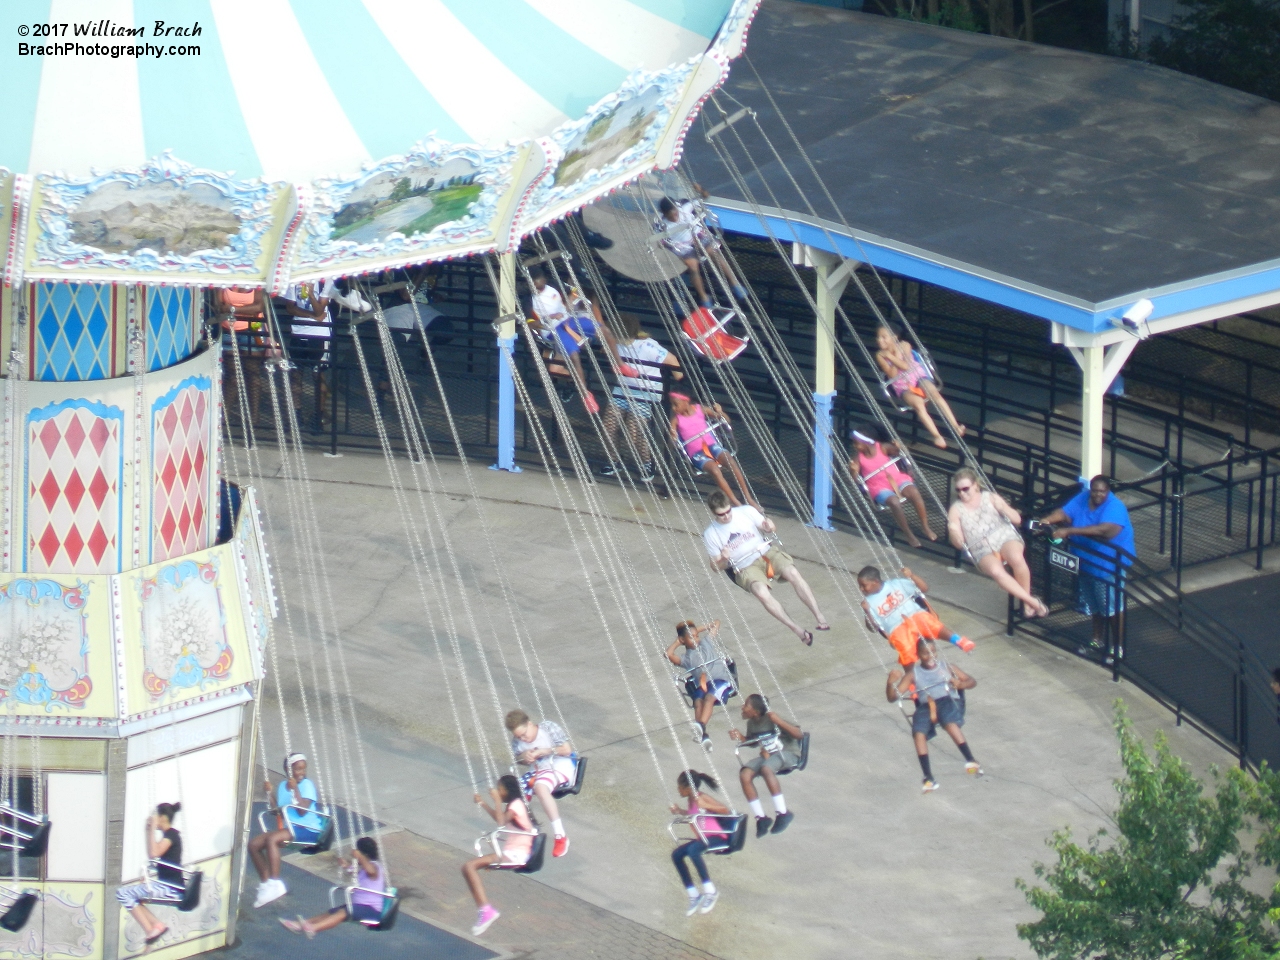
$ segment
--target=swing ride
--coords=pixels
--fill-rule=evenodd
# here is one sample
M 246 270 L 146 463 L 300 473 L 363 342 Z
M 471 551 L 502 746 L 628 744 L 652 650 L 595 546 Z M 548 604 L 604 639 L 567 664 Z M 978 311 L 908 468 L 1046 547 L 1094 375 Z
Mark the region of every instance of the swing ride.
M 258 126 L 213 157 L 138 154 L 132 142 L 111 155 L 59 154 L 42 116 L 31 155 L 0 171 L 9 246 L 0 339 L 11 344 L 5 391 L 5 565 L 0 585 L 4 656 L 0 812 L 0 926 L 46 955 L 68 952 L 49 932 L 73 924 L 89 932 L 76 957 L 187 956 L 234 942 L 249 829 L 286 832 L 283 851 L 321 860 L 380 828 L 379 800 L 361 732 L 333 568 L 292 393 L 299 366 L 327 363 L 328 345 L 306 356 L 269 298 L 254 329 L 209 315 L 194 287 L 236 284 L 275 292 L 345 276 L 336 296 L 374 425 L 394 509 L 385 522 L 403 530 L 404 579 L 435 666 L 464 781 L 480 792 L 517 767 L 503 733 L 504 714 L 518 702 L 572 730 L 534 637 L 517 584 L 501 576 L 483 602 L 459 586 L 472 574 L 439 492 L 448 486 L 441 460 L 458 465 L 489 569 L 502 570 L 501 533 L 481 492 L 412 279 L 394 318 L 365 274 L 446 257 L 479 256 L 496 299 L 501 410 L 545 411 L 527 423 L 572 566 L 587 594 L 601 661 L 611 660 L 662 796 L 672 800 L 671 774 L 716 762 L 677 734 L 695 677 L 656 669 L 665 608 L 692 604 L 699 618 L 725 617 L 732 688 L 716 705 L 751 688 L 790 703 L 767 644 L 702 554 L 654 531 L 706 525 L 692 443 L 754 446 L 793 516 L 810 516 L 806 475 L 752 402 L 738 362 L 757 363 L 779 388 L 787 416 L 817 426 L 809 447 L 817 460 L 837 445 L 828 415 L 716 225 L 695 202 L 694 257 L 706 298 L 653 227 L 671 200 L 698 195 L 689 171 L 676 165 L 685 135 L 701 135 L 756 209 L 736 124 L 756 121 L 713 94 L 742 45 L 755 2 L 705 0 L 704 31 L 666 29 L 655 49 L 603 57 L 586 88 L 549 100 L 550 80 L 519 81 L 515 120 L 479 109 L 460 126 L 434 106 L 452 140 L 406 126 L 399 156 L 379 158 L 368 122 L 339 109 L 351 78 L 332 76 L 335 153 L 323 170 L 268 143 Z M 604 333 L 621 322 L 603 265 L 641 284 L 695 400 L 711 409 L 721 397 L 740 420 L 741 439 L 725 420 L 675 444 L 653 437 L 664 500 L 622 470 L 621 498 L 650 518 L 621 539 L 604 494 L 592 482 L 583 440 L 605 432 L 588 383 L 610 383 L 626 371 Z M 830 340 L 831 358 L 899 449 L 896 395 L 832 289 L 853 281 L 881 323 L 897 322 L 922 367 L 937 379 L 930 355 L 893 299 L 887 315 L 869 288 L 885 281 L 850 270 L 815 294 L 799 274 L 789 239 L 769 238 L 811 309 L 848 329 L 859 353 Z M 122 204 L 203 204 L 204 229 L 225 245 L 116 243 L 139 224 L 105 224 Z M 290 751 L 305 743 L 321 787 L 316 800 L 252 810 L 269 739 Z M 474 842 L 495 870 L 531 874 L 546 868 L 547 830 L 503 824 Z M 864 483 L 836 470 L 833 487 L 873 560 L 891 571 L 903 565 Z M 886 673 L 882 646 L 865 626 L 840 544 L 823 522 L 800 534 Z M 727 856 L 744 850 L 749 815 L 729 801 L 729 814 L 688 813 L 666 826 L 673 840 L 686 828 L 708 853 Z M 390 932 L 402 904 L 384 850 L 385 889 L 336 884 L 328 901 L 355 917 L 356 895 L 377 895 L 382 908 L 359 924 Z M 432 435 L 397 346 L 408 335 L 425 358 L 449 440 Z M 142 856 L 154 833 L 147 813 L 167 801 L 181 802 L 182 863 Z M 267 524 L 300 564 L 297 582 L 273 577 L 255 490 L 280 482 Z M 540 324 L 519 297 L 538 288 L 534 269 L 563 298 L 570 327 Z M 416 77 L 427 63 L 396 34 L 422 17 L 406 2 L 378 37 Z M 113 904 L 112 889 L 138 881 L 163 931 L 150 930 Z M 237 93 L 253 80 L 254 50 L 235 46 L 233 23 L 218 23 Z M 589 757 L 575 751 L 553 800 L 583 795 Z M 810 757 L 807 731 L 786 754 L 780 774 L 804 771 Z M 252 396 L 265 387 L 273 431 L 256 437 Z M 734 756 L 782 750 L 776 735 L 738 743 Z M 503 846 L 514 836 L 530 838 L 528 858 L 506 863 Z M 671 573 L 654 592 L 637 575 L 639 561 Z M 511 428 L 499 440 L 499 467 L 512 470 Z M 963 462 L 976 465 L 960 430 L 945 422 Z M 759 501 L 749 479 L 735 470 L 745 500 Z M 922 475 L 919 486 L 946 512 L 934 486 Z M 0 957 L 22 953 L 0 936 Z M 210 173 L 241 162 L 240 175 Z

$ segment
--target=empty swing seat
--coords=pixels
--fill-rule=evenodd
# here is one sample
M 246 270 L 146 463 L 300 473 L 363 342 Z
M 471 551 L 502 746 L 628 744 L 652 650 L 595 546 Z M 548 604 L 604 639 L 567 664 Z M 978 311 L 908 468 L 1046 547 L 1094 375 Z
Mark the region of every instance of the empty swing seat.
M 271 832 L 275 829 L 287 829 L 292 837 L 285 845 L 289 851 L 310 855 L 326 852 L 331 848 L 335 835 L 335 822 L 333 816 L 324 807 L 317 805 L 312 808 L 305 808 L 295 805 L 289 805 L 283 808 L 276 808 L 265 810 L 259 813 L 259 826 L 264 833 Z M 286 810 L 294 810 L 304 814 L 313 814 L 320 819 L 321 824 L 314 839 L 310 838 L 308 828 L 298 826 L 287 814 Z M 269 826 L 266 818 L 273 813 L 277 819 L 277 827 L 273 828 Z M 299 829 L 307 832 L 299 836 Z
M 355 885 L 343 886 L 330 887 L 329 900 L 331 909 L 338 906 L 336 894 L 341 891 L 349 919 L 355 919 L 355 911 L 351 895 L 358 891 L 379 897 L 383 901 L 378 918 L 359 919 L 359 923 L 368 930 L 388 931 L 392 929 L 398 916 L 399 899 L 397 887 L 390 887 L 385 891 L 380 891 Z
M 51 824 L 47 818 L 26 813 L 15 808 L 10 804 L 0 804 L 0 849 L 17 849 L 22 856 L 35 857 L 43 856 L 47 849 Z
M 699 307 L 689 314 L 682 323 L 682 330 L 694 350 L 712 362 L 732 361 L 744 351 L 750 342 L 749 338 L 739 338 L 728 333 L 725 328 L 736 316 L 736 311 L 722 307 Z
M 39 892 L 29 889 L 20 892 L 10 888 L 0 886 L 0 908 L 3 912 L 0 916 L 0 928 L 12 933 L 20 932 L 28 921 L 35 905 L 39 900 Z
M 478 856 L 489 855 L 483 848 L 487 844 L 492 848 L 491 852 L 503 859 L 503 846 L 505 842 L 503 838 L 514 835 L 533 836 L 529 858 L 522 863 L 508 862 L 501 858 L 498 863 L 489 865 L 489 869 L 497 869 L 526 874 L 537 873 L 542 867 L 545 856 L 547 835 L 536 829 L 532 831 L 525 831 L 517 828 L 504 826 L 480 837 L 475 842 L 475 850 Z
M 746 814 L 730 814 L 720 815 L 700 813 L 696 815 L 678 817 L 670 823 L 668 829 L 673 840 L 680 842 L 687 839 L 679 836 L 676 831 L 679 826 L 691 826 L 700 841 L 706 845 L 706 852 L 721 855 L 728 855 L 742 850 L 745 845 L 748 819 Z

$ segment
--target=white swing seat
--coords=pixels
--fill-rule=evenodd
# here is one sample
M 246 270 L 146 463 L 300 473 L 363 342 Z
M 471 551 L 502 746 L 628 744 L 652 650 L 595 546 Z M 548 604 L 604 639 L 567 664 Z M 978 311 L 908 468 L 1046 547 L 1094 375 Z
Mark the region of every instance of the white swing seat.
M 348 919 L 354 918 L 355 913 L 351 895 L 358 891 L 374 895 L 382 898 L 382 907 L 378 919 L 363 919 L 358 922 L 368 930 L 387 931 L 392 929 L 398 916 L 398 909 L 400 901 L 397 887 L 388 887 L 385 892 L 353 884 L 351 885 L 338 885 L 330 888 L 329 899 L 331 909 L 337 908 L 336 895 L 341 890 L 343 897 L 343 903 L 347 909 Z
M 873 471 L 865 477 L 859 473 L 856 478 L 860 490 L 870 503 L 874 510 L 882 513 L 888 510 L 887 504 L 878 502 L 869 492 L 867 480 L 896 464 L 903 462 L 906 458 L 900 455 L 891 459 L 880 467 Z M 905 505 L 908 501 L 900 492 L 896 497 L 900 504 Z M 911 466 L 908 461 L 905 466 Z
M 258 817 L 261 830 L 265 833 L 272 832 L 276 829 L 287 829 L 292 837 L 284 846 L 291 852 L 298 852 L 309 855 L 326 852 L 331 848 L 335 835 L 335 819 L 324 805 L 315 804 L 311 809 L 291 804 L 281 808 L 271 808 L 260 812 Z M 321 824 L 315 840 L 299 839 L 296 832 L 297 824 L 287 815 L 286 810 L 295 810 L 301 813 L 311 813 L 320 818 Z M 276 815 L 278 825 L 274 828 L 268 825 L 267 819 L 268 815 Z
M 476 839 L 474 846 L 477 856 L 486 856 L 490 852 L 499 858 L 499 862 L 490 865 L 489 869 L 507 870 L 511 872 L 529 874 L 538 872 L 543 866 L 547 836 L 535 827 L 532 831 L 525 831 L 511 826 L 502 826 Z M 504 838 L 513 835 L 533 836 L 529 858 L 523 863 L 506 862 L 503 851 Z M 484 846 L 490 846 L 492 851 L 485 851 Z
M 730 656 L 722 654 L 706 664 L 687 672 L 674 675 L 675 682 L 688 708 L 692 709 L 694 705 L 695 678 L 698 671 L 704 669 L 707 664 L 718 662 L 723 662 L 733 680 L 729 690 L 722 698 L 717 698 L 717 703 L 722 705 L 739 694 L 738 674 L 735 661 Z
M 677 829 L 682 826 L 691 827 L 699 840 L 706 845 L 706 852 L 721 855 L 728 855 L 742 850 L 746 842 L 747 814 L 725 814 L 721 815 L 700 813 L 693 816 L 681 816 L 674 819 L 668 826 L 668 830 L 673 840 L 679 843 L 687 839 L 678 835 Z M 714 832 L 708 833 L 706 828 L 711 828 Z
M 776 750 L 770 749 L 770 753 L 777 752 L 781 753 L 783 764 L 776 774 L 783 775 L 802 770 L 807 766 L 811 733 L 805 731 L 799 740 L 792 742 L 796 749 L 789 749 L 784 738 L 776 734 L 767 733 L 746 739 L 735 746 L 735 754 L 741 766 L 746 766 L 740 751 L 747 750 L 757 751 L 768 748 L 771 741 L 778 741 Z
M 585 781 L 587 758 L 576 753 L 569 754 L 569 758 L 574 764 L 574 773 L 572 778 L 566 783 L 556 787 L 552 792 L 552 798 L 558 799 L 568 796 L 575 796 L 579 794 Z M 522 791 L 527 801 L 533 798 L 531 783 L 536 771 L 531 770 L 519 775 Z
M 713 422 L 709 421 L 706 429 L 685 440 L 676 439 L 674 443 L 679 454 L 696 478 L 705 476 L 705 470 L 697 467 L 688 453 L 685 445 L 705 436 L 710 436 L 712 442 L 718 445 L 732 457 L 737 457 L 737 451 L 736 440 L 732 426 L 727 420 L 717 420 Z
M 687 316 L 682 323 L 682 330 L 691 347 L 700 355 L 714 363 L 728 362 L 737 358 L 750 344 L 749 337 L 735 337 L 724 329 L 737 315 L 734 309 L 722 307 L 698 307 Z

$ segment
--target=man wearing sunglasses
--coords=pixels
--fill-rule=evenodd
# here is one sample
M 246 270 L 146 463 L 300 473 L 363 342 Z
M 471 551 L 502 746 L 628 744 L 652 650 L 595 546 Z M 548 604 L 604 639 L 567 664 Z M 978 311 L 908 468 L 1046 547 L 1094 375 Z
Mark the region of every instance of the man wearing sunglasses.
M 800 599 L 816 618 L 816 630 L 827 631 L 830 627 L 818 606 L 812 590 L 799 572 L 793 558 L 771 543 L 762 534 L 776 531 L 775 524 L 751 506 L 732 507 L 724 491 L 716 490 L 709 495 L 706 502 L 714 518 L 702 535 L 713 569 L 728 571 L 736 584 L 754 595 L 771 615 L 790 629 L 807 647 L 813 644 L 813 634 L 793 621 L 771 592 L 769 581 L 774 577 L 791 583 Z

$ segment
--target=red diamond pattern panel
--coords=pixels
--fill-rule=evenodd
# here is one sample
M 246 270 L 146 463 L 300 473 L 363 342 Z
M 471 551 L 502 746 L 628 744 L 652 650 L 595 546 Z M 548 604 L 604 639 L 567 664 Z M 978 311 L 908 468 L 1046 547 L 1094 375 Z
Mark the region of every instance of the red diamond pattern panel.
M 206 521 L 209 491 L 209 392 L 193 384 L 179 391 L 170 402 L 153 413 L 154 496 L 152 518 L 152 563 L 194 552 L 210 545 Z
M 26 503 L 26 570 L 32 572 L 63 573 L 112 573 L 120 570 L 119 543 L 120 534 L 121 436 L 123 410 L 84 401 L 69 401 L 32 413 L 27 432 L 28 477 Z

